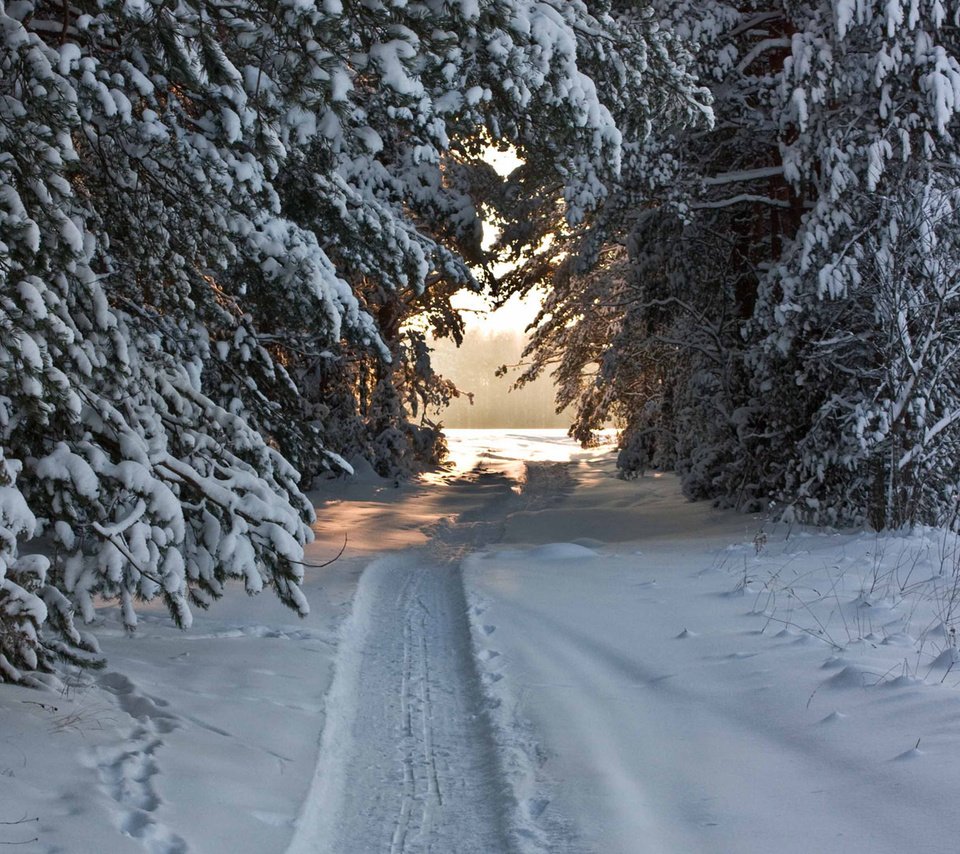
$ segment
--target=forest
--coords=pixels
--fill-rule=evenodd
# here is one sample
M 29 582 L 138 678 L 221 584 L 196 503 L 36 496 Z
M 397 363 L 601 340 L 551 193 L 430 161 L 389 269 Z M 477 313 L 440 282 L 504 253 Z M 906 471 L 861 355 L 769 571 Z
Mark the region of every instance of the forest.
M 960 186 L 957 139 L 960 98 L 960 4 L 947 0 L 745 0 L 204 0 L 0 0 L 0 680 L 37 685 L 51 679 L 57 659 L 89 667 L 103 664 L 96 638 L 84 628 L 99 601 L 115 602 L 133 631 L 140 604 L 160 599 L 179 626 L 216 601 L 232 578 L 305 614 L 303 549 L 319 520 L 305 494 L 316 477 L 363 457 L 382 475 L 401 478 L 441 463 L 445 445 L 436 412 L 461 392 L 434 368 L 427 336 L 461 343 L 464 322 L 450 301 L 463 288 L 485 293 L 495 305 L 538 288 L 547 292 L 516 382 L 552 377 L 558 409 L 570 408 L 572 436 L 587 445 L 608 422 L 620 428 L 619 470 L 625 478 L 653 469 L 677 471 L 686 496 L 808 523 L 886 528 L 958 524 L 960 415 Z M 484 155 L 491 147 L 514 150 L 522 165 L 500 177 Z M 496 223 L 501 236 L 484 249 L 483 221 Z

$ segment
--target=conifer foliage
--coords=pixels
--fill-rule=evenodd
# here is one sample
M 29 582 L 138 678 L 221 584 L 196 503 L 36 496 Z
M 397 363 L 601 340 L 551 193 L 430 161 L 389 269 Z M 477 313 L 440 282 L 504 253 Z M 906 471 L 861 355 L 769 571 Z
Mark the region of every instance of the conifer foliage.
M 0 678 L 17 682 L 41 678 L 57 656 L 86 664 L 99 661 L 95 641 L 77 627 L 94 616 L 95 596 L 119 602 L 127 627 L 136 626 L 136 602 L 162 597 L 177 623 L 189 626 L 192 606 L 208 607 L 234 577 L 252 594 L 268 587 L 300 614 L 308 609 L 299 585 L 314 512 L 300 490 L 314 473 L 362 452 L 384 472 L 406 470 L 439 452 L 439 432 L 422 418 L 423 406 L 455 393 L 431 368 L 424 338 L 406 324 L 415 316 L 454 338 L 462 331 L 448 299 L 458 287 L 478 285 L 471 267 L 479 258 L 479 203 L 469 193 L 487 142 L 540 147 L 573 223 L 606 197 L 621 160 L 623 133 L 597 85 L 617 80 L 620 101 L 636 100 L 635 120 L 649 123 L 649 104 L 695 102 L 695 89 L 681 72 L 660 78 L 646 70 L 667 65 L 670 48 L 649 17 L 636 12 L 628 52 L 617 50 L 609 4 L 562 0 L 281 0 L 272 3 L 180 0 L 0 0 Z
M 696 74 L 713 93 L 713 126 L 658 127 L 630 151 L 617 187 L 595 215 L 595 224 L 559 268 L 531 347 L 533 374 L 559 363 L 560 402 L 580 402 L 575 434 L 583 440 L 612 416 L 621 424 L 621 468 L 632 475 L 651 465 L 676 468 L 689 495 L 747 508 L 777 505 L 790 517 L 825 523 L 869 523 L 876 527 L 956 522 L 960 396 L 957 209 L 960 84 L 959 6 L 939 0 L 817 0 L 806 3 L 664 1 L 656 14 L 696 58 Z M 552 271 L 541 257 L 526 273 L 550 279 Z

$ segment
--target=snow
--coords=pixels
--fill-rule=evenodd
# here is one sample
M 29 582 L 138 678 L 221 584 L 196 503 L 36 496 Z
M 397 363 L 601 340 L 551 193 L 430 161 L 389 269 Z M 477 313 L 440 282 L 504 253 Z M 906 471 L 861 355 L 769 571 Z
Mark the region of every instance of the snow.
M 429 551 L 410 550 L 377 560 L 363 573 L 330 696 L 331 717 L 324 730 L 320 764 L 288 854 L 309 854 L 321 851 L 385 851 L 430 850 L 484 853 L 509 850 L 500 816 L 505 813 L 496 757 L 486 719 L 476 713 L 483 707 L 477 678 L 470 678 L 474 667 L 463 590 L 455 563 Z
M 192 852 L 532 852 L 888 852 L 953 850 L 960 825 L 952 795 L 960 784 L 957 541 L 938 529 L 898 535 L 792 528 L 686 501 L 670 474 L 619 481 L 609 445 L 584 451 L 555 431 L 452 431 L 453 466 L 440 476 L 398 487 L 367 472 L 318 482 L 316 541 L 305 548 L 308 563 L 324 563 L 347 541 L 344 557 L 322 569 L 306 567 L 303 587 L 312 611 L 299 621 L 272 596 L 248 597 L 235 582 L 212 612 L 198 612 L 190 632 L 175 630 L 160 605 L 141 607 L 136 635 L 130 637 L 116 608 L 99 607 L 96 630 L 108 662 L 103 672 L 67 672 L 61 692 L 5 685 L 0 692 L 0 821 L 0 840 L 29 851 Z

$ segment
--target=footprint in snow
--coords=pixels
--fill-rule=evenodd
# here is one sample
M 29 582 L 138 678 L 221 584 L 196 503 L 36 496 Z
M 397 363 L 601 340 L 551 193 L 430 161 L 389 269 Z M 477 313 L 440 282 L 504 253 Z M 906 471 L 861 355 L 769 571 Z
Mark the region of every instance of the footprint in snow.
M 93 748 L 92 756 L 103 789 L 117 804 L 121 811 L 119 827 L 122 833 L 141 841 L 150 854 L 185 854 L 188 849 L 185 841 L 155 819 L 155 813 L 162 802 L 152 780 L 160 772 L 154 756 L 164 742 L 162 736 L 173 731 L 178 726 L 178 718 L 161 708 L 168 704 L 140 692 L 129 678 L 118 672 L 107 672 L 97 680 L 102 688 L 115 696 L 119 707 L 136 723 L 119 743 Z
M 115 696 L 121 709 L 131 717 L 141 721 L 151 721 L 158 732 L 165 735 L 177 727 L 175 716 L 163 710 L 169 704 L 167 701 L 138 692 L 133 684 L 125 675 L 115 672 L 108 672 L 97 679 L 101 687 Z
M 535 798 L 528 801 L 528 810 L 532 819 L 539 819 L 546 809 L 550 802 L 549 799 L 543 798 Z

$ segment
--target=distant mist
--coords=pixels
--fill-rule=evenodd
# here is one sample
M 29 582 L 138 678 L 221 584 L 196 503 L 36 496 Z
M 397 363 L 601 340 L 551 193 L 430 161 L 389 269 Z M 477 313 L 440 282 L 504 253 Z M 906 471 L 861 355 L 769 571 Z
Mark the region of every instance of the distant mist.
M 519 390 L 511 389 L 518 373 L 512 371 L 505 377 L 495 377 L 496 370 L 501 364 L 517 364 L 526 341 L 525 335 L 519 331 L 487 331 L 469 328 L 464 345 L 459 349 L 449 340 L 433 342 L 433 362 L 438 373 L 455 382 L 464 394 L 436 416 L 447 428 L 566 428 L 571 423 L 567 417 L 554 411 L 554 388 L 549 375 Z M 467 396 L 468 391 L 474 394 L 472 406 Z

